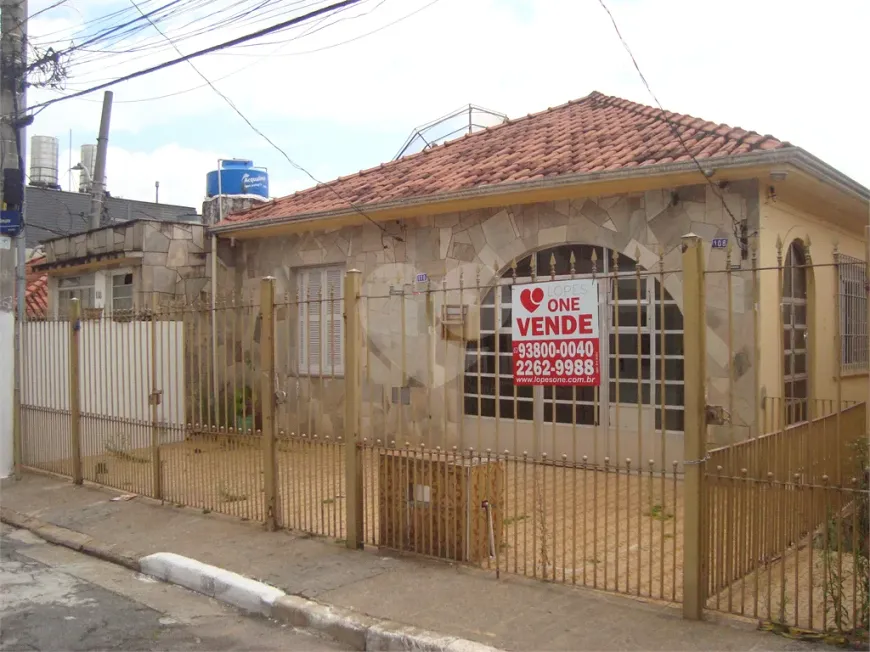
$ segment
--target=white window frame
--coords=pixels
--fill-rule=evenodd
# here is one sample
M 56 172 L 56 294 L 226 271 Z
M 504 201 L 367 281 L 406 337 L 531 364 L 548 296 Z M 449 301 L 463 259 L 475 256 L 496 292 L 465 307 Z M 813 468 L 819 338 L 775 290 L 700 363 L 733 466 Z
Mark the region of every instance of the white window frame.
M 338 266 L 303 268 L 295 270 L 297 286 L 298 310 L 298 332 L 297 343 L 299 375 L 330 377 L 340 377 L 344 375 L 344 346 L 343 291 L 345 268 Z M 315 345 L 310 334 L 310 326 L 316 323 L 319 330 L 319 355 L 315 361 L 309 355 L 309 345 Z M 337 337 L 333 339 L 331 347 L 329 335 L 331 328 L 337 329 Z M 329 287 L 332 276 L 332 293 L 321 293 L 321 289 Z M 326 361 L 325 368 L 321 368 L 321 361 Z M 317 283 L 311 283 L 316 279 Z
M 866 272 L 865 261 L 846 255 L 838 254 L 836 258 L 839 296 L 839 312 L 840 360 L 841 370 L 846 373 L 868 371 L 868 338 Z
M 90 293 L 90 301 L 81 301 L 81 310 L 93 309 L 96 305 L 96 276 L 93 272 L 85 274 L 57 277 L 56 286 L 56 313 L 58 317 L 69 316 L 68 309 L 70 300 L 75 296 L 73 293 L 81 293 L 87 291 Z M 72 279 L 78 279 L 80 283 L 63 288 L 63 283 Z
M 135 308 L 135 280 L 132 269 L 125 268 L 123 269 L 112 270 L 106 272 L 105 305 L 109 314 L 113 314 L 116 310 L 115 301 L 115 293 L 114 278 L 122 276 L 131 275 L 131 282 L 129 287 L 131 288 L 130 301 L 130 307 L 118 309 L 125 312 L 132 312 Z
M 665 414 L 661 414 L 661 427 L 655 431 L 682 432 L 680 428 L 667 428 L 668 413 L 684 412 L 684 405 L 671 403 L 668 398 L 668 387 L 683 387 L 684 379 L 661 378 L 660 367 L 662 361 L 683 361 L 683 354 L 664 354 L 659 352 L 662 337 L 683 335 L 683 329 L 665 329 L 665 324 L 661 324 L 660 275 L 645 273 L 641 279 L 641 306 L 646 306 L 646 322 L 641 328 L 641 339 L 649 339 L 650 351 L 641 358 L 650 365 L 649 378 L 641 379 L 641 392 L 649 391 L 649 401 L 641 401 L 641 405 L 660 413 L 662 399 L 655 400 L 664 385 Z M 613 296 L 614 273 L 610 271 L 610 251 L 606 249 L 607 253 L 599 263 L 603 269 L 597 276 L 602 286 L 599 308 L 604 314 L 607 336 L 601 338 L 601 351 L 602 375 L 597 417 L 599 425 L 607 424 L 607 412 L 614 407 L 634 407 L 638 403 L 629 403 L 623 394 L 619 403 L 612 399 L 609 390 L 615 386 L 616 377 L 609 374 L 610 362 L 616 360 L 615 350 L 611 350 L 609 337 L 620 335 L 637 336 L 637 325 L 628 326 L 621 324 L 617 332 L 612 313 L 617 303 Z M 469 417 L 493 418 L 496 413 L 485 409 L 483 399 L 490 400 L 493 396 L 475 386 L 470 390 L 463 387 L 463 413 Z M 511 371 L 499 372 L 500 368 L 510 369 L 511 351 L 499 349 L 502 366 L 493 366 L 496 372 L 467 371 L 465 379 L 486 379 L 497 384 L 502 380 L 512 379 Z M 635 310 L 637 305 L 636 272 L 627 271 L 616 274 L 624 286 L 628 286 L 626 293 L 620 292 L 618 305 Z M 492 335 L 496 337 L 510 333 L 511 304 L 502 299 L 497 302 L 501 319 L 494 319 L 494 329 L 480 329 L 481 336 Z M 476 347 L 469 347 L 465 353 L 466 368 L 485 358 L 494 358 L 494 352 L 479 352 Z M 495 310 L 495 298 L 489 302 L 488 292 L 483 292 L 482 310 Z M 619 384 L 637 386 L 637 377 L 632 375 L 621 375 Z M 637 360 L 637 350 L 621 351 L 618 358 L 633 361 Z M 499 288 L 513 285 L 514 281 L 509 273 L 496 281 Z M 673 307 L 679 304 L 667 294 L 663 305 Z M 572 405 L 575 400 L 555 398 L 555 404 Z M 548 387 L 544 395 L 544 403 L 553 403 L 551 391 Z M 592 402 L 577 398 L 576 405 L 594 406 Z M 500 393 L 499 399 L 513 401 L 513 394 Z M 533 399 L 528 397 L 517 397 L 517 403 L 531 403 Z M 569 280 L 571 275 L 556 275 L 555 280 Z M 551 280 L 550 275 L 538 277 L 541 282 Z M 528 276 L 516 280 L 520 283 L 529 283 Z M 591 278 L 588 274 L 578 274 L 573 278 Z M 476 410 L 467 408 L 469 402 L 478 406 Z M 512 418 L 501 416 L 501 408 L 496 406 L 500 418 Z M 518 421 L 529 420 L 517 416 Z

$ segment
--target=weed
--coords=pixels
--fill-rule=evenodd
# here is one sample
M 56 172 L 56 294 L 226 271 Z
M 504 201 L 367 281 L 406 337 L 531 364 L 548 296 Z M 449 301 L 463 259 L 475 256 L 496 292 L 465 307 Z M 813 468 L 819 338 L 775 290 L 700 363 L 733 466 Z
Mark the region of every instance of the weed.
M 503 524 L 506 526 L 512 525 L 514 523 L 520 522 L 529 518 L 527 514 L 522 514 L 515 517 L 508 517 L 503 520 Z
M 664 521 L 673 518 L 673 513 L 665 511 L 667 510 L 659 503 L 651 505 L 649 514 L 648 515 L 652 518 L 660 521 Z
M 235 494 L 230 491 L 226 486 L 227 485 L 222 485 L 219 489 L 219 496 L 223 502 L 237 502 L 247 500 L 247 495 L 243 494 Z

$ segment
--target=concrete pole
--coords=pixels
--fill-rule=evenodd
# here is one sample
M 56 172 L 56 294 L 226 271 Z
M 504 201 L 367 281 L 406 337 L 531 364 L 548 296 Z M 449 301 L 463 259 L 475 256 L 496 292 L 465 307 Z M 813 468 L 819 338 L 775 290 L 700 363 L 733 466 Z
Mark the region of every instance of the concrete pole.
M 99 228 L 101 220 L 102 210 L 105 192 L 105 176 L 108 142 L 113 95 L 112 91 L 105 91 L 104 95 L 94 168 L 94 176 L 92 185 L 91 218 L 90 228 L 94 229 Z
M 4 247 L 0 248 L 0 358 L 14 361 L 13 366 L 6 365 L 0 372 L 0 477 L 7 477 L 20 461 L 18 413 L 21 362 L 20 328 L 16 328 L 13 313 L 13 294 L 17 294 L 17 311 L 19 319 L 23 321 L 24 311 L 26 244 L 23 226 L 13 251 L 10 240 L 4 240 Z M 0 69 L 2 76 L 0 83 L 0 113 L 4 118 L 0 124 L 0 138 L 2 142 L 2 158 L 0 168 L 22 169 L 26 160 L 25 146 L 26 140 L 25 128 L 19 127 L 19 117 L 23 114 L 26 100 L 22 80 L 26 63 L 26 20 L 28 13 L 27 0 L 0 0 Z M 25 207 L 23 196 L 20 207 L 23 225 Z M 3 207 L 8 202 L 3 188 Z

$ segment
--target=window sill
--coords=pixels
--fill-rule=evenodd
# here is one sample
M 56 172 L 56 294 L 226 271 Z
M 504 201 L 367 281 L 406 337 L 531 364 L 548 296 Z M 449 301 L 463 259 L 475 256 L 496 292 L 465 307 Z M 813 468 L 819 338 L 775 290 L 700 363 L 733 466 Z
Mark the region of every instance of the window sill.
M 841 371 L 840 378 L 846 378 L 863 377 L 870 376 L 870 370 L 866 369 L 847 370 Z M 834 379 L 836 382 L 836 377 Z
M 334 374 L 330 372 L 323 373 L 317 372 L 297 372 L 289 376 L 291 378 L 307 378 L 311 379 L 336 380 L 344 380 L 344 373 L 336 370 Z

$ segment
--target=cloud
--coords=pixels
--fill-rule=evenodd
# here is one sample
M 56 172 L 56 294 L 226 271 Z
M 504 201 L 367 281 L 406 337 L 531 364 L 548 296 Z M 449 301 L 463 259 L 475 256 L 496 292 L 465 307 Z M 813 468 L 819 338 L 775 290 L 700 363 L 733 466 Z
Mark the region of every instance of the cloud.
M 518 117 L 598 90 L 648 104 L 653 102 L 596 0 L 477 0 L 441 0 L 392 27 L 342 46 L 322 49 L 365 34 L 428 5 L 430 0 L 370 1 L 342 16 L 358 16 L 303 36 L 304 28 L 262 38 L 262 43 L 198 59 L 195 64 L 257 125 L 282 144 L 305 142 L 289 154 L 307 166 L 341 175 L 375 163 L 396 151 L 412 128 L 469 102 Z M 799 6 L 786 0 L 732 0 L 725 11 L 720 4 L 683 0 L 610 0 L 609 4 L 654 91 L 666 108 L 774 135 L 805 148 L 866 185 L 870 185 L 867 131 L 863 127 L 870 86 L 856 82 L 856 69 L 866 57 L 864 26 L 870 23 L 870 3 L 860 0 L 831 0 L 823 5 Z M 209 87 L 171 95 L 205 83 L 186 63 L 116 87 L 111 141 L 125 153 L 110 157 L 110 183 L 151 198 L 154 178 L 161 178 L 161 196 L 194 197 L 201 195 L 204 175 L 233 143 L 258 138 Z M 99 118 L 100 93 L 83 100 L 64 101 L 40 114 L 30 133 L 56 133 L 63 141 L 68 127 L 94 142 Z M 124 63 L 124 56 L 74 65 L 70 87 L 75 89 L 177 56 L 171 48 Z M 309 182 L 267 146 L 256 162 L 269 166 L 274 191 Z M 370 139 L 357 141 L 364 150 L 341 152 L 311 144 L 329 139 L 331 130 L 381 135 L 397 140 L 373 148 Z M 257 24 L 228 27 L 179 43 L 185 53 L 266 25 L 266 19 Z M 34 19 L 33 32 L 75 28 L 75 14 L 68 14 L 65 21 Z M 46 91 L 33 91 L 31 104 L 57 95 Z M 228 5 L 233 0 L 215 0 L 209 8 Z M 139 170 L 115 169 L 121 160 Z M 129 101 L 171 94 L 154 102 Z M 185 191 L 168 189 L 182 183 L 189 185 Z M 300 140 L 299 129 L 313 130 Z M 97 14 L 116 6 L 107 2 Z M 182 28 L 169 24 L 170 35 Z
M 205 170 L 215 169 L 218 156 L 213 152 L 189 149 L 174 142 L 148 151 L 131 151 L 121 147 L 109 146 L 107 158 L 107 188 L 113 196 L 154 202 L 155 194 L 155 181 L 160 181 L 159 198 L 162 203 L 192 206 L 199 210 L 205 194 Z M 60 152 L 60 159 L 63 163 L 60 181 L 63 188 L 68 189 L 66 169 L 69 153 L 68 147 Z M 74 172 L 72 177 L 74 190 L 78 189 L 78 173 Z M 78 151 L 73 151 L 73 166 L 79 160 Z

